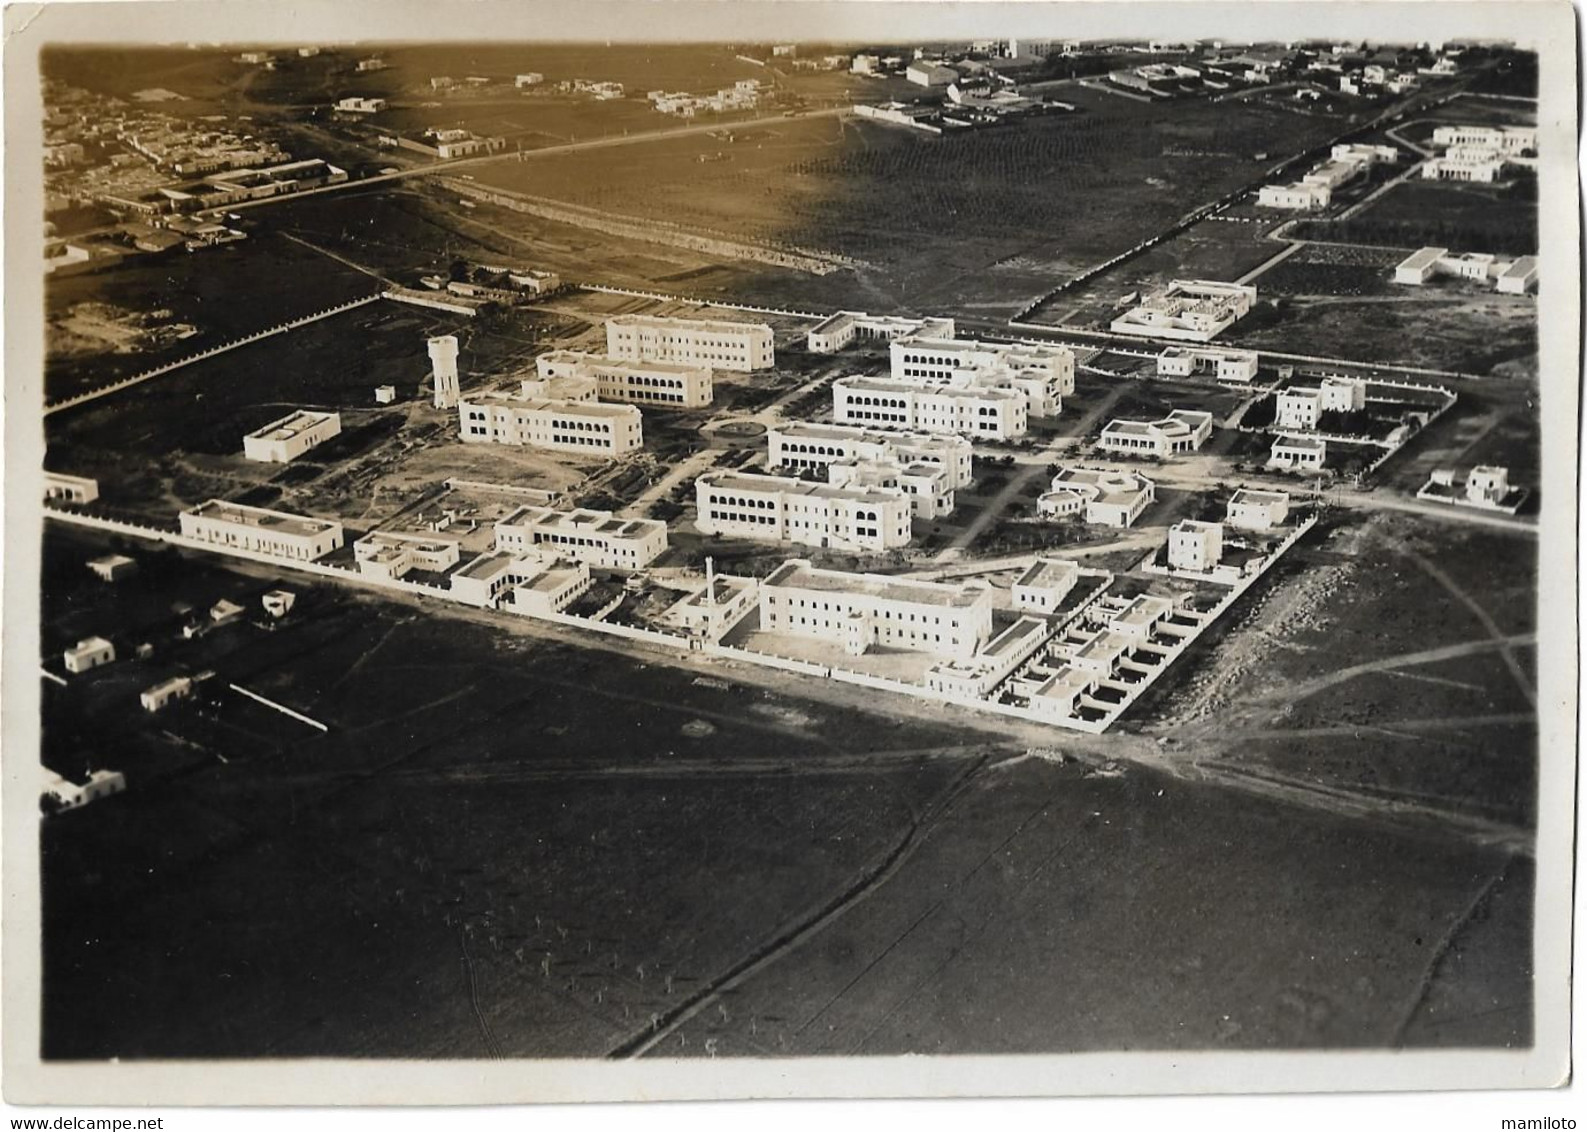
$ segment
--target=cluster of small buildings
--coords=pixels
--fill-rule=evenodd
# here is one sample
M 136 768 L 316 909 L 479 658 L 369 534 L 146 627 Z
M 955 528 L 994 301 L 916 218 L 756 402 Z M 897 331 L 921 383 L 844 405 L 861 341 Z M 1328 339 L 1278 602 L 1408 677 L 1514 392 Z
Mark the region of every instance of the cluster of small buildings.
M 562 81 L 555 84 L 555 89 L 560 93 L 586 95 L 598 101 L 609 101 L 624 98 L 625 89 L 622 83 L 610 81 L 600 81 L 577 78 L 570 80 Z
M 753 109 L 758 106 L 762 93 L 761 80 L 751 78 L 738 80 L 731 86 L 706 95 L 656 90 L 648 92 L 647 98 L 658 112 L 685 118 L 691 118 L 702 112 L 719 113 Z
M 451 279 L 444 275 L 425 275 L 420 280 L 423 287 L 465 299 L 513 305 L 554 293 L 562 287 L 560 274 L 545 270 L 499 265 L 478 264 L 471 267 L 466 279 Z
M 1317 210 L 1329 207 L 1334 190 L 1360 177 L 1375 164 L 1394 164 L 1398 159 L 1398 152 L 1394 147 L 1356 143 L 1334 145 L 1330 159 L 1313 168 L 1297 182 L 1264 186 L 1259 190 L 1257 204 L 1262 207 L 1293 210 Z
M 1427 247 L 1418 250 L 1396 266 L 1393 279 L 1398 284 L 1423 285 L 1436 277 L 1450 277 L 1491 284 L 1499 293 L 1524 294 L 1536 291 L 1538 268 L 1536 256 L 1524 256 L 1513 259 L 1504 259 L 1490 253 L 1472 253 L 1454 254 L 1442 247 Z
M 592 383 L 597 398 L 601 401 L 690 409 L 702 408 L 711 404 L 713 397 L 713 375 L 710 366 L 659 361 L 632 361 L 570 350 L 558 350 L 537 356 L 536 363 L 540 380 L 547 381 L 562 379 Z
M 339 99 L 332 108 L 335 113 L 364 116 L 382 112 L 388 108 L 388 103 L 386 99 L 377 97 L 350 96 Z
M 1110 329 L 1115 333 L 1185 341 L 1208 342 L 1249 312 L 1256 301 L 1257 291 L 1254 286 L 1205 280 L 1174 280 L 1167 286 L 1147 296 L 1134 307 L 1113 319 Z
M 135 197 L 125 198 L 108 195 L 102 197 L 103 202 L 114 209 L 149 216 L 172 212 L 187 212 L 226 207 L 275 196 L 345 182 L 348 178 L 346 171 L 322 159 L 307 159 L 259 168 L 236 169 L 210 175 L 193 182 L 163 186 Z
M 1168 347 L 1157 358 L 1156 373 L 1163 377 L 1190 377 L 1209 370 L 1218 382 L 1249 383 L 1257 377 L 1259 358 L 1257 351 L 1233 349 L 1212 349 L 1188 347 Z
M 1417 498 L 1484 510 L 1497 511 L 1513 515 L 1519 511 L 1529 494 L 1526 489 L 1513 486 L 1508 479 L 1508 469 L 1500 466 L 1476 466 L 1471 468 L 1462 483 L 1455 469 L 1436 469 L 1428 481 L 1417 493 Z
M 1436 128 L 1432 139 L 1434 146 L 1444 147 L 1444 154 L 1424 162 L 1421 175 L 1427 179 L 1490 183 L 1499 180 L 1509 165 L 1536 168 L 1537 132 L 1536 127 L 1465 125 L 1449 125 Z
M 855 341 L 890 341 L 907 336 L 923 339 L 951 339 L 955 337 L 955 324 L 952 318 L 912 318 L 896 316 L 880 316 L 854 311 L 840 311 L 824 320 L 807 333 L 807 348 L 811 353 L 826 354 L 839 352 Z

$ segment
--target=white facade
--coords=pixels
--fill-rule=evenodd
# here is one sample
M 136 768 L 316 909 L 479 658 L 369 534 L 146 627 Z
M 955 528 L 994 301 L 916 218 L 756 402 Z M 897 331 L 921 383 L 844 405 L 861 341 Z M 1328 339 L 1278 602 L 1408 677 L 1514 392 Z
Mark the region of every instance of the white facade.
M 836 353 L 856 340 L 878 340 L 889 341 L 906 336 L 928 339 L 954 339 L 956 322 L 950 318 L 911 318 L 892 316 L 877 316 L 855 311 L 840 311 L 820 323 L 807 333 L 807 349 L 813 353 Z
M 678 319 L 640 315 L 622 315 L 609 318 L 606 323 L 608 357 L 619 360 L 676 362 L 741 372 L 772 368 L 775 363 L 773 331 L 769 325 L 715 320 Z
M 390 404 L 396 402 L 396 390 L 394 386 L 389 385 L 377 386 L 374 393 L 376 404 Z
M 1324 209 L 1331 203 L 1331 188 L 1327 184 L 1303 182 L 1262 186 L 1258 192 L 1257 204 L 1261 207 L 1278 209 L 1308 211 Z
M 969 439 L 955 435 L 879 431 L 855 426 L 793 422 L 771 426 L 768 431 L 768 466 L 798 469 L 822 469 L 839 460 L 863 460 L 909 464 L 924 463 L 938 466 L 947 473 L 947 484 L 952 490 L 967 488 L 972 483 L 973 450 Z
M 1503 467 L 1491 466 L 1475 466 L 1466 478 L 1465 487 L 1467 501 L 1481 505 L 1496 506 L 1504 501 L 1510 492 L 1507 469 Z
M 1365 405 L 1365 382 L 1357 379 L 1329 376 L 1323 378 L 1317 387 L 1293 387 L 1277 392 L 1274 427 L 1278 429 L 1302 431 L 1315 431 L 1324 412 L 1359 412 Z
M 1038 513 L 1049 518 L 1081 514 L 1087 523 L 1124 528 L 1132 525 L 1155 498 L 1155 482 L 1132 472 L 1064 466 L 1056 473 L 1051 483 L 1051 490 L 1038 499 Z
M 212 499 L 179 514 L 181 535 L 215 545 L 278 557 L 309 561 L 323 557 L 344 544 L 343 526 L 337 522 L 317 519 Z
M 459 562 L 461 554 L 458 540 L 423 532 L 376 531 L 354 542 L 354 551 L 359 570 L 367 576 L 395 580 L 416 569 L 440 574 Z
M 1270 452 L 1268 467 L 1283 470 L 1321 470 L 1326 460 L 1327 445 L 1323 438 L 1280 436 L 1275 439 Z
M 1027 400 L 1023 394 L 1004 389 L 988 389 L 965 385 L 924 385 L 881 378 L 847 377 L 833 381 L 834 419 L 837 423 L 875 428 L 958 434 L 980 439 L 1013 439 L 1027 432 Z
M 1066 346 L 1037 344 L 999 344 L 970 340 L 923 338 L 917 335 L 896 339 L 890 345 L 891 380 L 929 385 L 951 385 L 976 388 L 1013 390 L 1026 398 L 1027 417 L 1053 417 L 1061 414 L 1063 397 L 1074 393 L 1074 353 Z
M 339 413 L 299 410 L 262 427 L 244 436 L 244 457 L 253 461 L 286 463 L 319 444 L 341 434 L 341 422 Z
M 1114 319 L 1110 328 L 1115 333 L 1189 341 L 1207 342 L 1248 313 L 1256 301 L 1257 291 L 1254 286 L 1201 280 L 1173 280 L 1169 286 L 1147 297 L 1137 306 Z
M 1167 557 L 1169 568 L 1207 574 L 1217 566 L 1222 554 L 1223 527 L 1219 523 L 1182 520 L 1169 529 Z
M 860 655 L 874 647 L 921 652 L 940 657 L 967 659 L 974 656 L 990 637 L 992 622 L 992 596 L 990 586 L 979 580 L 950 584 L 820 569 L 803 560 L 789 560 L 761 583 L 761 631 L 841 644 L 852 655 Z
M 145 711 L 153 713 L 161 710 L 172 702 L 190 697 L 194 687 L 192 679 L 188 677 L 174 677 L 149 688 L 140 693 L 140 702 Z
M 712 371 L 709 366 L 651 361 L 642 362 L 618 360 L 594 354 L 568 350 L 559 350 L 540 355 L 535 361 L 540 379 L 567 377 L 593 380 L 599 399 L 603 401 L 689 408 L 706 407 L 713 399 Z
M 365 114 L 374 114 L 387 109 L 388 104 L 385 99 L 374 97 L 360 97 L 355 96 L 343 98 L 334 104 L 335 111 L 342 113 Z
M 71 782 L 59 776 L 51 776 L 46 785 L 46 794 L 55 798 L 60 810 L 77 809 L 99 799 L 124 792 L 127 786 L 124 774 L 120 771 L 96 770 L 88 775 L 86 781 L 80 784 Z
M 1157 358 L 1157 372 L 1160 376 L 1191 377 L 1210 365 L 1217 381 L 1247 383 L 1256 378 L 1260 358 L 1256 351 L 1229 349 L 1202 349 L 1175 346 L 1167 349 Z
M 900 488 L 837 487 L 780 477 L 728 471 L 712 471 L 696 479 L 697 527 L 702 533 L 857 551 L 879 551 L 906 546 L 911 539 L 911 498 Z
M 828 483 L 837 487 L 886 488 L 902 490 L 910 499 L 913 514 L 923 519 L 932 519 L 948 515 L 954 510 L 955 496 L 945 470 L 938 465 L 926 463 L 901 463 L 891 460 L 874 460 L 846 459 L 827 464 Z
M 1038 557 L 1014 582 L 1010 591 L 1014 608 L 1034 613 L 1053 614 L 1077 583 L 1080 575 L 1078 563 L 1068 559 Z
M 66 671 L 73 674 L 78 674 L 114 661 L 116 656 L 113 644 L 102 637 L 90 637 L 79 642 L 71 648 L 65 650 L 63 660 Z
M 1471 146 L 1493 149 L 1506 154 L 1519 154 L 1537 149 L 1537 131 L 1535 127 L 1462 125 L 1449 125 L 1436 128 L 1433 135 L 1433 145 L 1444 147 Z
M 1211 434 L 1213 419 L 1211 413 L 1188 410 L 1173 410 L 1162 420 L 1145 422 L 1116 419 L 1106 425 L 1099 436 L 1098 447 L 1105 451 L 1164 456 L 1199 450 Z
M 449 409 L 457 406 L 460 399 L 460 382 L 458 366 L 458 340 L 454 334 L 430 338 L 427 343 L 428 352 L 432 363 L 432 376 L 434 399 L 434 406 L 439 409 Z
M 591 580 L 586 563 L 558 560 L 553 554 L 486 551 L 450 576 L 450 590 L 457 600 L 484 608 L 504 608 L 531 615 L 561 613 L 590 587 Z
M 1537 259 L 1531 256 L 1523 256 L 1512 261 L 1487 253 L 1451 254 L 1447 248 L 1427 247 L 1418 250 L 1396 266 L 1394 277 L 1396 284 L 1421 285 L 1438 276 L 1452 276 L 1478 282 L 1492 282 L 1496 290 L 1503 293 L 1524 294 L 1537 289 Z
M 1225 522 L 1232 527 L 1249 530 L 1268 530 L 1281 526 L 1287 521 L 1291 497 L 1285 492 L 1241 488 L 1236 491 L 1228 503 Z
M 611 512 L 588 509 L 561 511 L 539 506 L 523 506 L 496 523 L 494 528 L 496 549 L 505 552 L 521 552 L 539 549 L 554 551 L 568 558 L 606 569 L 637 570 L 648 565 L 668 549 L 667 524 L 653 520 L 616 518 Z
M 643 447 L 641 413 L 634 406 L 536 398 L 501 392 L 476 393 L 459 402 L 461 438 L 465 443 L 493 443 L 528 446 L 601 457 L 618 457 Z
M 80 505 L 94 502 L 99 496 L 99 487 L 97 479 L 44 472 L 44 501 L 60 501 Z

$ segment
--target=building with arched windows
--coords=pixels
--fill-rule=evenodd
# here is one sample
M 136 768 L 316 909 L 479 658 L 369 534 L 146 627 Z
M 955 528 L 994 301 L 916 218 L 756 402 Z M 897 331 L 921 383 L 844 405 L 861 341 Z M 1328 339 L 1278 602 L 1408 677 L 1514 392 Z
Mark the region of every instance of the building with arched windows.
M 702 533 L 854 551 L 879 551 L 907 546 L 911 537 L 912 497 L 900 487 L 836 486 L 782 477 L 730 471 L 711 471 L 696 479 L 697 527 Z

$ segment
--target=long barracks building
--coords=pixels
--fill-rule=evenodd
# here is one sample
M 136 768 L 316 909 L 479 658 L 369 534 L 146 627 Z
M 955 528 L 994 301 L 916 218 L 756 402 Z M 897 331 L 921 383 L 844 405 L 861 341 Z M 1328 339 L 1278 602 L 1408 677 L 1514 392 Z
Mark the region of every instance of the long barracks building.
M 621 315 L 607 319 L 607 354 L 614 359 L 636 361 L 657 361 L 709 366 L 716 369 L 745 372 L 769 368 L 775 364 L 773 331 L 769 325 L 717 320 L 678 319 L 643 315 Z
M 580 508 L 568 512 L 537 506 L 522 506 L 496 523 L 494 529 L 496 550 L 507 552 L 521 552 L 532 549 L 550 549 L 566 557 L 601 568 L 636 570 L 648 565 L 668 548 L 667 525 L 656 520 L 616 518 L 611 512 Z
M 630 405 L 612 405 L 589 401 L 556 400 L 527 397 L 520 393 L 486 392 L 471 394 L 459 402 L 461 438 L 465 443 L 493 443 L 530 446 L 589 455 L 615 457 L 642 447 L 642 427 L 640 410 Z
M 713 396 L 712 372 L 710 366 L 669 362 L 620 360 L 595 354 L 568 350 L 558 350 L 538 356 L 536 361 L 538 374 L 542 380 L 558 378 L 580 378 L 594 380 L 599 399 L 603 401 L 699 409 L 712 403 Z
M 917 382 L 867 377 L 845 377 L 832 383 L 835 423 L 866 427 L 957 434 L 979 439 L 1010 439 L 1024 435 L 1028 426 L 1028 402 L 1024 394 L 1008 389 L 983 388 L 967 384 L 924 385 Z
M 902 489 L 835 486 L 782 477 L 730 471 L 711 471 L 696 479 L 697 527 L 702 533 L 845 550 L 878 551 L 902 547 L 910 543 L 912 500 Z

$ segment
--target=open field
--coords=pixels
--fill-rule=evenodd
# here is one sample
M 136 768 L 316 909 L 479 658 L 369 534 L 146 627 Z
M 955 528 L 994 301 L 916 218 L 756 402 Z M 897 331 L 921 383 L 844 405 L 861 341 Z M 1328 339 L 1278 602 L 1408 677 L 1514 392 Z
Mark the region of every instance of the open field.
M 1356 244 L 1392 246 L 1412 250 L 1424 246 L 1443 246 L 1458 252 L 1489 252 L 1507 256 L 1536 255 L 1538 246 L 1536 183 L 1532 176 L 1518 174 L 1512 183 L 1486 184 L 1410 180 L 1396 186 L 1348 220 L 1302 220 L 1291 230 L 1295 237 Z
M 570 1056 L 642 1051 L 652 1036 L 657 1054 L 1046 1051 L 1067 1049 L 1380 1045 L 1434 1040 L 1433 1025 L 1458 1016 L 1464 1042 L 1526 1043 L 1525 946 L 1496 951 L 1491 939 L 1524 940 L 1530 881 L 1503 852 L 1137 770 L 1025 760 L 975 718 L 957 726 L 876 698 L 868 711 L 807 697 L 823 684 L 716 664 L 716 675 L 555 643 L 475 615 L 427 617 L 412 602 L 385 603 L 295 584 L 306 604 L 273 633 L 235 625 L 197 643 L 240 642 L 212 659 L 221 674 L 330 724 L 325 736 L 266 711 L 245 718 L 264 738 L 230 764 L 213 757 L 243 720 L 228 700 L 208 720 L 191 704 L 156 716 L 159 727 L 198 749 L 181 774 L 156 772 L 119 753 L 133 792 L 45 825 L 45 1056 Z M 1491 1013 L 1475 1017 L 1467 966 L 1447 964 L 1430 943 L 1450 933 L 1463 942 Z M 230 571 L 188 566 L 142 592 L 149 605 Z M 1489 914 L 1461 926 L 1472 897 L 1508 867 Z M 79 604 L 69 584 L 47 596 L 46 619 L 70 636 L 62 605 Z M 65 560 L 93 552 L 93 538 L 68 535 L 54 552 Z M 64 689 L 80 704 L 101 691 L 93 680 Z M 234 592 L 269 584 L 268 572 L 252 570 Z M 1008 970 L 1051 971 L 1052 978 L 1007 979 Z M 201 927 L 179 910 L 205 907 Z

